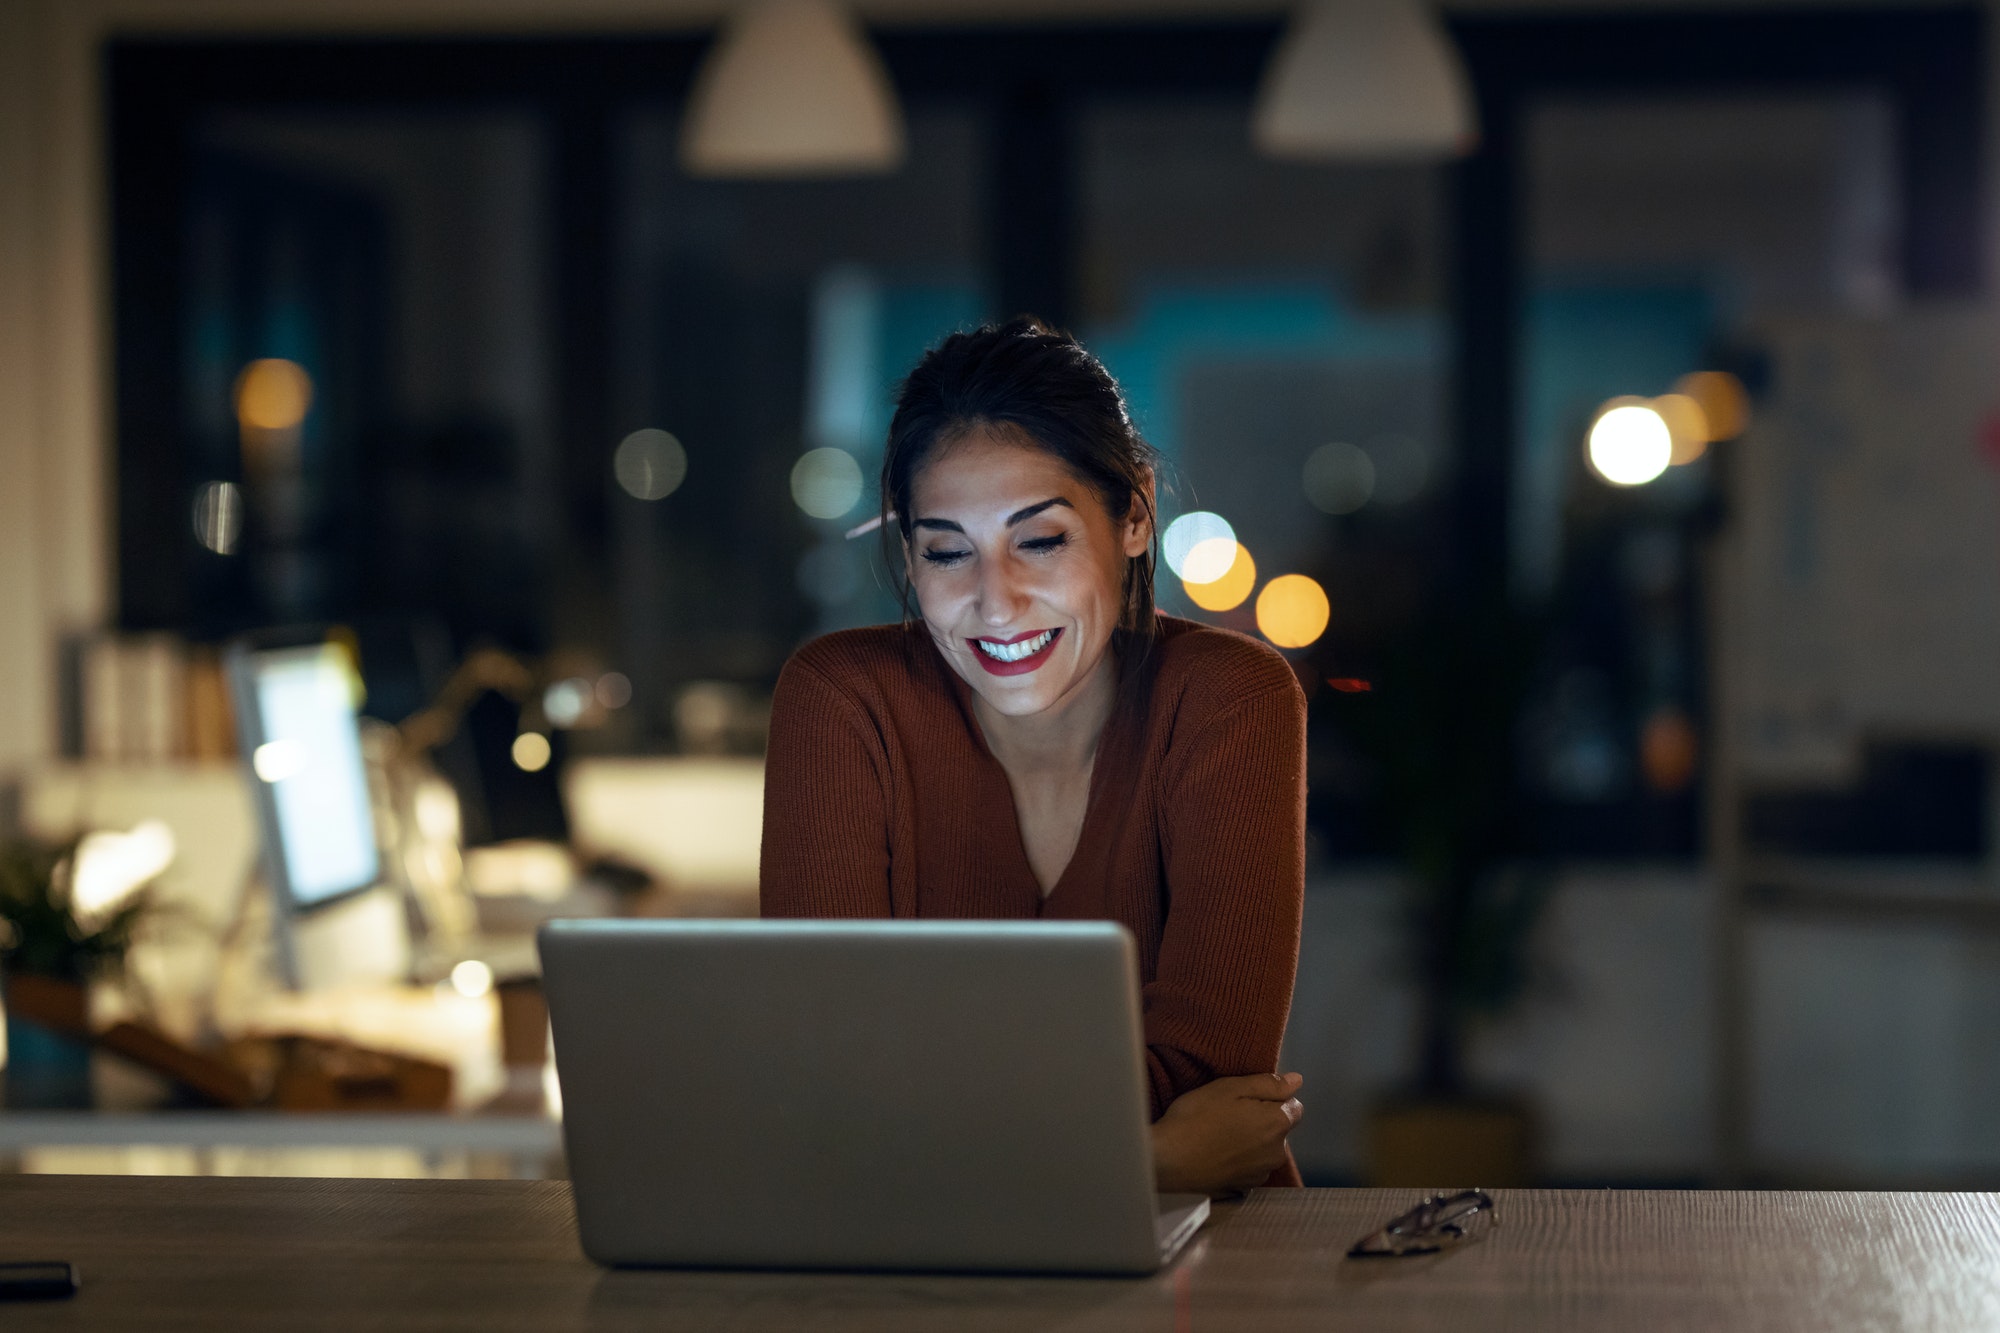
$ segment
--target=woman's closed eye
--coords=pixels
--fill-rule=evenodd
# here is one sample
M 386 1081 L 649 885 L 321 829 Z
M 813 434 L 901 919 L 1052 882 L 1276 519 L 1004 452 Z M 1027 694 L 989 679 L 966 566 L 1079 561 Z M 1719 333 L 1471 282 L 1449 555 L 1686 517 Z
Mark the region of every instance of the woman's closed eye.
M 971 556 L 972 552 L 964 549 L 946 548 L 935 548 L 922 552 L 922 558 L 928 563 L 936 567 L 952 567 Z M 1069 540 L 1066 533 L 1022 540 L 1019 545 L 1022 550 L 1036 554 L 1050 554 L 1066 546 Z

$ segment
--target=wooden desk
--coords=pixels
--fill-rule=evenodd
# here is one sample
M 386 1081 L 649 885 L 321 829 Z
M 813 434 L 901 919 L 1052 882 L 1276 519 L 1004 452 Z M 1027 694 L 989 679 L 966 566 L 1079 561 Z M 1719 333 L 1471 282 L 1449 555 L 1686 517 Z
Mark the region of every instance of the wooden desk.
M 0 1175 L 15 1170 L 123 1173 L 141 1156 L 172 1164 L 151 1169 L 211 1175 L 270 1175 L 320 1170 L 300 1163 L 318 1152 L 350 1152 L 364 1161 L 355 1175 L 401 1175 L 401 1170 L 367 1170 L 367 1157 L 416 1159 L 420 1173 L 530 1179 L 562 1174 L 561 1126 L 557 1121 L 529 1115 L 485 1115 L 183 1111 L 130 1113 L 0 1112 Z
M 96 1177 L 0 1178 L 0 1258 L 69 1258 L 83 1273 L 83 1292 L 70 1302 L 0 1307 L 5 1329 L 560 1329 L 1145 1330 L 1149 1333 L 1310 1330 L 1645 1330 L 1960 1330 L 2000 1326 L 2000 1195 L 1566 1191 L 1499 1192 L 1499 1229 L 1486 1241 L 1445 1257 L 1404 1261 L 1343 1261 L 1346 1244 L 1411 1201 L 1408 1191 L 1266 1191 L 1224 1208 L 1177 1266 L 1149 1280 L 1058 1279 L 598 1271 L 575 1250 L 567 1186 L 559 1182 L 375 1181 Z

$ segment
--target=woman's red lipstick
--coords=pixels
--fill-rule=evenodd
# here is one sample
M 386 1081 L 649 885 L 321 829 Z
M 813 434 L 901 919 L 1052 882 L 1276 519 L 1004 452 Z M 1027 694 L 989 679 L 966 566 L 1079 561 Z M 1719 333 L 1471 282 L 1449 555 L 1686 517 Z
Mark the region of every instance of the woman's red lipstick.
M 1042 633 L 1050 633 L 1049 641 L 1033 654 L 1014 661 L 1003 661 L 995 658 L 979 646 L 982 640 L 976 639 L 968 640 L 974 655 L 989 674 L 1000 676 L 1011 676 L 1029 673 L 1038 668 L 1047 658 L 1060 638 L 1062 630 L 1057 629 L 1050 631 L 1035 631 L 1016 636 L 1007 640 L 990 639 L 983 642 L 1012 643 L 1033 638 Z

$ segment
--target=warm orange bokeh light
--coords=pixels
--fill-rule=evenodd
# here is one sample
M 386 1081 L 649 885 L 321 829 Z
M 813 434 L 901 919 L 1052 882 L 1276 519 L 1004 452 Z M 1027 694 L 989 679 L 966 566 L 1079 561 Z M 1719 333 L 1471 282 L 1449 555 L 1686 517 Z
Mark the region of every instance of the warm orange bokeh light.
M 313 388 L 310 376 L 298 363 L 283 359 L 267 358 L 250 362 L 238 376 L 235 387 L 235 405 L 239 422 L 245 430 L 286 431 L 297 428 L 303 421 L 312 402 Z
M 1705 453 L 1711 440 L 1711 428 L 1705 412 L 1697 400 L 1683 393 L 1670 393 L 1651 400 L 1652 408 L 1667 424 L 1671 438 L 1670 465 L 1678 466 L 1695 461 Z
M 1325 592 L 1317 582 L 1305 575 L 1289 574 L 1271 580 L 1258 597 L 1255 610 L 1259 631 L 1279 648 L 1302 648 L 1316 641 L 1325 630 L 1330 618 L 1330 604 Z
M 1641 767 L 1648 786 L 1659 794 L 1673 794 L 1685 790 L 1695 778 L 1699 760 L 1699 740 L 1692 723 L 1685 713 L 1677 709 L 1667 708 L 1654 713 L 1645 723 L 1640 740 Z
M 1239 547 L 1232 537 L 1219 537 L 1201 540 L 1188 551 L 1182 562 L 1180 572 L 1187 583 L 1206 583 L 1222 578 L 1234 564 Z
M 1228 611 L 1241 605 L 1249 596 L 1256 583 L 1256 568 L 1249 551 L 1238 542 L 1234 561 L 1221 577 L 1210 582 L 1182 584 L 1187 595 L 1199 608 L 1214 612 Z
M 1674 392 L 1691 398 L 1700 406 L 1708 422 L 1708 439 L 1712 442 L 1731 440 L 1748 429 L 1750 408 L 1748 393 L 1738 378 L 1726 372 L 1704 371 L 1682 377 L 1674 387 Z

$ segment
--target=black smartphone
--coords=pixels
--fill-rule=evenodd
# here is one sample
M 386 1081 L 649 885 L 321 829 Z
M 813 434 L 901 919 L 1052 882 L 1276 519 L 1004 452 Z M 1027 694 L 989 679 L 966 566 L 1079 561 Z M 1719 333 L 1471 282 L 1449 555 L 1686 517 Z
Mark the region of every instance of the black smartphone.
M 45 1262 L 0 1262 L 0 1300 L 66 1299 L 75 1293 L 79 1286 L 75 1267 L 67 1262 L 49 1261 Z

